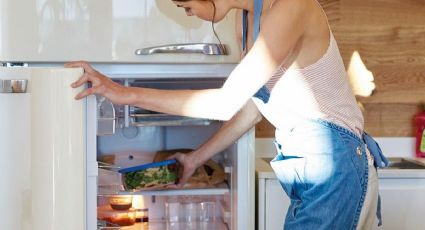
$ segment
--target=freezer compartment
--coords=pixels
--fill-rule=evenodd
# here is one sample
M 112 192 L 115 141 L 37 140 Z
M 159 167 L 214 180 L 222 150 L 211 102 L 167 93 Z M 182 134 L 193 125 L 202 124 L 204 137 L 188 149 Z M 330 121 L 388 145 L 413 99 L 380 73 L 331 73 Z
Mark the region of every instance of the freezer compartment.
M 121 106 L 115 105 L 117 122 L 118 122 L 117 127 L 135 127 L 158 126 L 207 126 L 217 121 L 206 119 L 189 117 L 166 114 L 150 111 L 145 109 L 127 105 Z M 164 79 L 116 79 L 115 81 L 123 85 L 134 87 L 140 87 L 160 89 L 166 90 L 173 89 L 177 89 L 181 90 L 186 89 L 207 89 L 218 88 L 222 86 L 226 78 L 205 78 L 197 79 L 175 78 L 166 78 Z
M 236 18 L 233 11 L 219 22 L 214 24 L 215 29 L 222 43 L 226 45 L 229 55 L 208 55 L 196 53 L 184 54 L 167 54 L 137 55 L 136 50 L 154 46 L 161 46 L 175 44 L 183 44 L 189 47 L 191 43 L 217 43 L 216 38 L 209 22 L 187 17 L 183 10 L 177 7 L 170 1 L 136 1 L 132 0 L 116 1 L 43 1 L 13 0 L 1 0 L 0 38 L 0 61 L 50 62 L 59 62 L 73 60 L 85 60 L 106 63 L 236 63 L 240 60 L 239 50 L 234 27 Z M 27 8 L 21 8 L 23 4 Z

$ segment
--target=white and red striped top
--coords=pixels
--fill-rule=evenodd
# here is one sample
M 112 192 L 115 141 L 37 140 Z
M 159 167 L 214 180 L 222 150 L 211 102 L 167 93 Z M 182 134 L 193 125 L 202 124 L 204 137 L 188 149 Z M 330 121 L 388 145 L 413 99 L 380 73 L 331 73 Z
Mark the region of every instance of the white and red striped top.
M 298 124 L 305 122 L 306 119 L 322 119 L 341 126 L 348 129 L 361 136 L 363 129 L 364 120 L 349 83 L 349 81 L 337 44 L 332 32 L 330 32 L 330 44 L 325 54 L 315 63 L 301 69 L 292 68 L 286 69 L 282 67 L 278 69 L 266 85 L 270 92 L 270 97 L 267 104 L 257 98 L 253 99 L 265 118 L 269 120 L 276 128 L 276 139 L 283 138 L 279 135 L 294 128 Z

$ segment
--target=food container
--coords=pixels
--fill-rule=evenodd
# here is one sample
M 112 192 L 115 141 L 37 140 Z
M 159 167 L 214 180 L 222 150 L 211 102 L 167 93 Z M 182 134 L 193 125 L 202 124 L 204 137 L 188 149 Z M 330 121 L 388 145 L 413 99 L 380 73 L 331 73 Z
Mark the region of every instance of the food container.
M 112 209 L 117 210 L 128 210 L 132 207 L 132 203 L 133 197 L 130 195 L 118 195 L 116 196 L 111 196 L 109 199 L 109 203 Z
M 116 224 L 113 224 L 103 220 L 98 220 L 97 223 L 97 230 L 120 230 L 121 228 L 122 227 Z
M 148 208 L 145 208 L 141 209 L 136 209 L 136 222 L 149 222 L 149 212 Z
M 164 189 L 168 185 L 175 184 L 177 180 L 177 161 L 173 159 L 174 160 L 169 160 L 151 163 L 128 168 L 122 169 L 118 171 L 122 174 L 122 181 L 124 189 L 128 191 L 147 190 Z
M 119 211 L 121 210 L 115 210 L 106 205 L 107 206 L 102 206 L 97 208 L 98 215 L 98 219 L 101 220 L 105 221 L 109 223 L 114 224 L 121 226 L 130 226 L 135 224 L 136 222 L 136 210 L 134 209 L 125 210 Z

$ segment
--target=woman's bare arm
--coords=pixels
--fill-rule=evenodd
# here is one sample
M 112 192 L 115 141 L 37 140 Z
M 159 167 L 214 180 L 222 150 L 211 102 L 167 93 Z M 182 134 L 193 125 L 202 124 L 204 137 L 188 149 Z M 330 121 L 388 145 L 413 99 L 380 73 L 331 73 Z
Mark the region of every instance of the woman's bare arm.
M 169 158 L 176 158 L 180 162 L 183 167 L 183 172 L 179 179 L 179 185 L 185 184 L 190 177 L 195 171 L 199 167 L 216 154 L 226 149 L 257 123 L 261 120 L 261 115 L 256 106 L 250 99 L 247 104 L 230 120 L 225 122 L 223 126 L 208 140 L 197 149 L 188 154 L 178 153 Z

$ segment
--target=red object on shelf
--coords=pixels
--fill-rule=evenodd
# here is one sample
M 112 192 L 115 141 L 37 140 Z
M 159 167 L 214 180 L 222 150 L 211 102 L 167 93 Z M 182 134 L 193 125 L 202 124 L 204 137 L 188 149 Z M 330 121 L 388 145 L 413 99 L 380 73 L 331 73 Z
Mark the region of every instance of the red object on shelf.
M 415 120 L 416 138 L 416 157 L 419 157 L 424 158 L 425 156 L 425 105 L 423 105 L 424 107 L 422 111 L 415 116 Z

